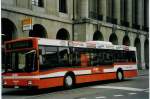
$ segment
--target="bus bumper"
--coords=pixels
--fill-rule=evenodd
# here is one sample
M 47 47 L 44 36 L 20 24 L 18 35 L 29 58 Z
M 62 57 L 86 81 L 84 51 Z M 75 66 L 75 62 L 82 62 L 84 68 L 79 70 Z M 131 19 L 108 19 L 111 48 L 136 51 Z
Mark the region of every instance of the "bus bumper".
M 3 82 L 3 88 L 38 88 L 38 84 L 39 80 L 24 80 L 20 79 L 22 80 L 16 79 L 4 79 Z

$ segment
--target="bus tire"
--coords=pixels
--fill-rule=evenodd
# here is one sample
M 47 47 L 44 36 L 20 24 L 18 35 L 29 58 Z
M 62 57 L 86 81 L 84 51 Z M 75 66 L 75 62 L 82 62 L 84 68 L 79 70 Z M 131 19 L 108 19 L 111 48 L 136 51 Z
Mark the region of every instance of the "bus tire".
M 116 74 L 117 80 L 118 81 L 123 81 L 124 79 L 124 75 L 122 70 L 118 70 Z
M 69 74 L 65 76 L 64 79 L 64 87 L 65 89 L 69 89 L 73 88 L 73 87 L 75 83 L 75 78 L 73 77 L 74 76 Z

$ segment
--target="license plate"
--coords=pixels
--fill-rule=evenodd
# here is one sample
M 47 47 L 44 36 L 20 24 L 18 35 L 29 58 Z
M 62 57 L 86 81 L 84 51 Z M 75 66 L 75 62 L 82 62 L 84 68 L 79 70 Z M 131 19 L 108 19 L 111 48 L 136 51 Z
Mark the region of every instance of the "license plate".
M 14 86 L 14 88 L 19 88 L 19 86 Z

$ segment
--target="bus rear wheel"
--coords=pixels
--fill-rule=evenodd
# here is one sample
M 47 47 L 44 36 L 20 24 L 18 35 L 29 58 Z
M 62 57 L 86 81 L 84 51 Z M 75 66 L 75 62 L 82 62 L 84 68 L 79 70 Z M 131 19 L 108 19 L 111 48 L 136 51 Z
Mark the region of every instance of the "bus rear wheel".
M 123 81 L 124 79 L 123 71 L 119 71 L 121 70 L 117 71 L 117 75 L 116 73 L 117 79 L 119 81 Z
M 64 78 L 64 88 L 67 89 L 71 89 L 74 85 L 74 77 L 70 75 L 66 75 Z

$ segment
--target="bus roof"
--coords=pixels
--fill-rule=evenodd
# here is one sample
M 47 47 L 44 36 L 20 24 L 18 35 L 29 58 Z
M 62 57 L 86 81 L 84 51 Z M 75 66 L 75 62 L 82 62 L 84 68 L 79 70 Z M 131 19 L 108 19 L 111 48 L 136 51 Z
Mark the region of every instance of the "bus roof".
M 131 46 L 119 45 L 114 45 L 110 42 L 106 41 L 89 41 L 85 42 L 79 41 L 75 41 L 63 40 L 49 39 L 42 38 L 38 38 L 38 44 L 40 45 L 44 45 L 59 46 L 64 46 L 68 47 L 66 46 L 72 47 L 87 48 L 92 48 L 101 49 L 105 49 L 120 50 L 127 50 L 136 51 L 136 48 Z
M 66 40 L 60 40 L 52 39 L 38 38 L 38 44 L 41 45 L 45 45 L 58 46 L 68 46 L 68 41 Z
M 5 43 L 12 43 L 14 42 L 27 40 L 36 39 L 38 41 L 38 45 L 41 45 L 50 46 L 48 45 L 53 46 L 59 46 L 72 47 L 87 48 L 103 49 L 107 49 L 118 50 L 125 50 L 136 51 L 136 48 L 132 46 L 118 45 L 114 45 L 110 42 L 106 41 L 88 41 L 84 42 L 80 41 L 76 41 L 62 40 L 51 39 L 43 38 L 30 37 L 26 38 L 22 38 L 14 40 L 8 41 Z

